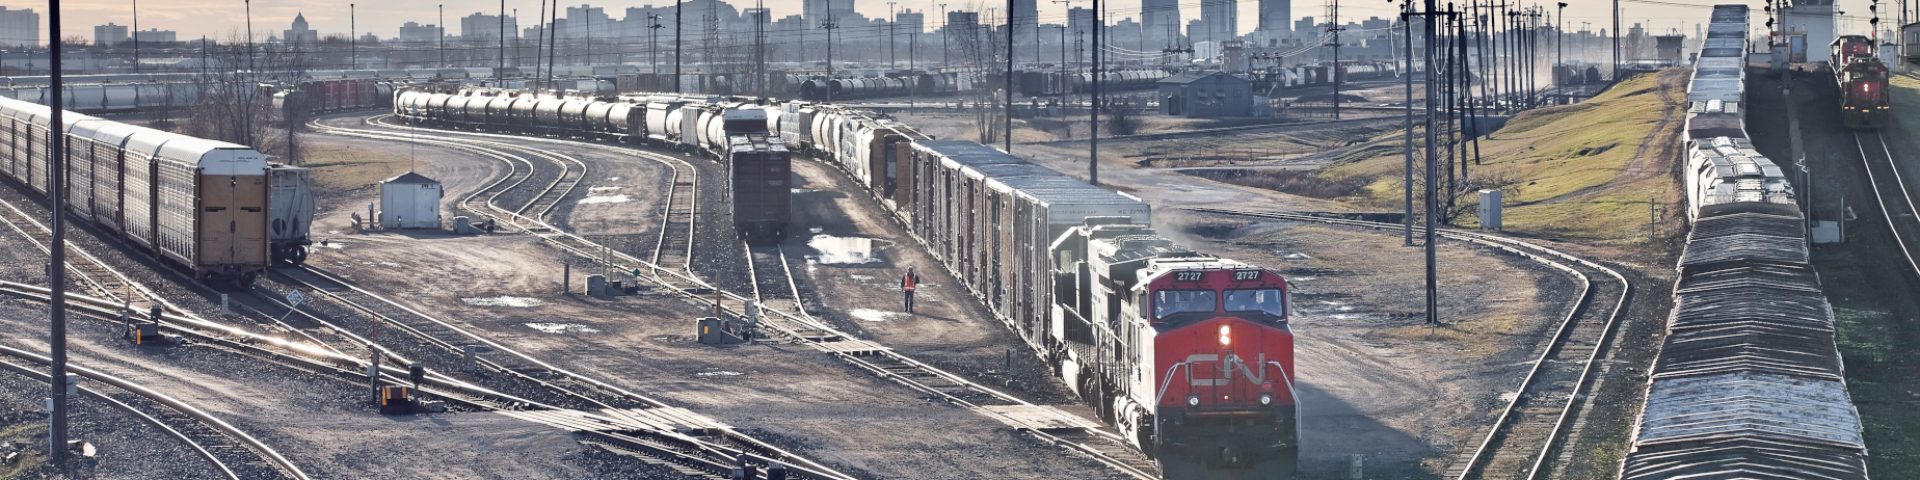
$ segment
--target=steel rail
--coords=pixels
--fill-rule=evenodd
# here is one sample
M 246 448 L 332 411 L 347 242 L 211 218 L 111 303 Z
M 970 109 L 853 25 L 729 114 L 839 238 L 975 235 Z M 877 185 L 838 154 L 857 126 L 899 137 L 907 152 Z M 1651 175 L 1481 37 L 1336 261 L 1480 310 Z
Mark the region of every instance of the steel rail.
M 610 256 L 615 263 L 609 266 L 625 272 L 635 266 L 656 273 L 646 278 L 696 301 L 714 301 L 712 297 L 688 293 L 693 290 L 714 291 L 722 301 L 721 308 L 741 318 L 750 316 L 756 298 L 719 288 L 686 272 L 673 271 L 617 250 L 608 251 L 598 244 L 572 233 L 551 226 L 542 221 L 492 207 L 511 222 L 533 225 L 526 231 L 541 230 L 537 235 L 560 248 L 600 263 Z M 822 332 L 822 337 L 855 340 L 859 338 L 801 313 L 763 307 L 758 310 L 763 326 L 772 327 L 776 332 L 884 378 L 893 380 L 923 393 L 940 397 L 958 406 L 972 409 L 979 414 L 1011 425 L 1019 423 L 1004 415 L 977 408 L 981 403 L 963 398 L 955 393 L 906 376 L 866 358 L 829 348 L 828 342 L 811 339 L 798 331 L 803 328 Z M 951 385 L 957 389 L 982 395 L 1003 405 L 1036 406 L 1030 402 L 912 358 L 888 348 L 879 348 L 871 354 Z M 1020 429 L 1041 439 L 1087 455 L 1133 478 L 1158 478 L 1157 473 L 1136 467 L 1086 444 L 1045 431 Z M 1126 445 L 1131 443 L 1116 433 L 1102 429 L 1088 429 L 1090 438 Z M 579 146 L 583 142 L 486 134 L 475 135 Z M 437 132 L 462 134 L 466 132 L 429 128 Z M 357 132 L 378 135 L 391 135 L 381 132 Z M 507 148 L 525 148 L 505 143 Z M 728 309 L 728 301 L 737 307 Z
M 447 322 L 364 289 L 308 266 L 306 271 L 354 292 L 388 305 L 500 352 L 628 401 L 634 401 L 653 408 L 668 407 L 667 403 L 605 382 L 558 367 Z M 761 453 L 749 452 L 730 453 L 731 449 L 676 432 L 662 431 L 655 434 L 734 457 L 746 456 L 772 463 L 787 464 L 817 478 L 852 478 L 845 474 L 729 428 L 722 428 L 721 436 Z M 598 247 L 595 243 L 561 230 L 540 219 L 498 206 L 494 201 L 500 194 L 494 193 L 484 205 L 497 214 L 485 214 L 492 218 L 506 220 L 528 232 L 574 253 L 598 260 L 601 252 L 569 248 L 556 238 L 572 239 L 580 244 Z M 504 161 L 516 156 L 503 150 L 532 151 L 526 147 L 494 142 L 454 142 L 422 141 L 426 143 L 486 153 L 489 157 Z M 321 126 L 324 133 L 393 140 L 401 136 L 384 132 Z M 590 396 L 560 389 L 574 397 L 610 408 L 614 407 Z M 552 388 L 560 388 L 522 374 L 522 378 L 539 382 Z M 406 327 L 403 323 L 387 317 L 388 323 Z M 470 194 L 468 200 L 478 197 Z
M 1612 333 L 1627 309 L 1626 304 L 1632 293 L 1632 284 L 1626 277 L 1610 267 L 1558 250 L 1521 240 L 1501 236 L 1447 229 L 1434 232 L 1439 236 L 1494 247 L 1552 267 L 1572 275 L 1582 284 L 1580 297 L 1561 322 L 1551 342 L 1531 364 L 1527 376 L 1496 419 L 1496 423 L 1468 457 L 1467 465 L 1459 469 L 1462 478 L 1478 478 L 1473 475 L 1484 468 L 1498 449 L 1505 448 L 1503 432 L 1514 425 L 1517 407 L 1528 397 L 1528 390 L 1542 373 L 1544 365 L 1553 361 L 1553 356 L 1570 339 L 1577 320 L 1592 303 L 1594 282 L 1590 277 L 1569 265 L 1574 264 L 1605 274 L 1620 285 L 1621 291 L 1602 324 L 1592 349 L 1581 364 L 1577 379 L 1567 392 L 1567 400 L 1560 408 L 1555 421 L 1541 445 L 1529 454 L 1535 459 L 1523 476 L 1528 479 L 1539 478 L 1553 449 L 1558 446 L 1574 410 L 1591 381 L 1592 372 L 1603 350 L 1609 345 Z M 1319 223 L 1378 229 L 1401 229 L 1404 225 L 1300 214 L 1196 207 L 1185 210 L 1220 214 Z
M 1854 132 L 1853 135 L 1877 203 L 1890 231 L 1910 270 L 1915 274 L 1916 278 L 1920 278 L 1920 261 L 1917 261 L 1912 247 L 1902 233 L 1894 218 L 1894 213 L 1889 210 L 1883 187 L 1878 176 L 1874 174 L 1874 166 L 1859 132 Z M 1885 186 L 1898 189 L 1904 199 L 1910 213 L 1916 215 L 1915 222 L 1920 222 L 1920 208 L 1916 208 L 1914 199 L 1883 136 L 1876 131 L 1873 136 L 1880 145 L 1880 149 L 1887 161 L 1887 167 L 1893 172 L 1892 184 Z
M 209 462 L 226 477 L 232 480 L 240 480 L 239 476 L 228 465 L 199 442 L 190 438 L 186 434 L 146 412 L 90 387 L 78 386 L 79 392 L 135 417 L 140 420 L 149 424 L 185 444 L 197 454 Z M 0 361 L 0 368 L 24 376 L 51 384 L 51 376 L 43 371 L 10 362 Z
M 283 474 L 291 478 L 304 480 L 309 478 L 299 467 L 270 446 L 223 420 L 188 403 L 116 376 L 77 365 L 68 365 L 70 371 L 85 378 L 111 386 L 158 403 L 190 417 L 206 426 L 217 430 L 251 450 Z M 7 346 L 0 346 L 0 354 L 44 364 L 51 362 L 46 356 Z M 230 476 L 234 473 L 216 460 L 216 464 Z

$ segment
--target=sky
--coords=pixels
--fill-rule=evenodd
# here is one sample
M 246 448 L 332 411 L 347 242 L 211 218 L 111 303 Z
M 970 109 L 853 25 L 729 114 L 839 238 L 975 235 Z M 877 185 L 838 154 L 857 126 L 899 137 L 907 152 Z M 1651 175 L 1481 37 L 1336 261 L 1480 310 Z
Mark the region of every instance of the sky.
M 241 0 L 146 0 L 140 7 L 140 27 L 177 31 L 182 40 L 207 36 L 217 40 L 243 37 L 246 14 Z M 349 31 L 348 0 L 262 0 L 253 6 L 254 34 L 260 40 L 286 29 L 296 13 L 303 13 L 313 28 L 326 34 Z M 1690 35 L 1693 24 L 1704 20 L 1710 5 L 1730 0 L 1623 0 L 1623 24 L 1646 23 L 1657 31 L 1679 28 Z M 407 21 L 436 24 L 436 3 L 423 0 L 398 0 L 386 2 L 363 2 L 357 16 L 358 29 L 385 38 L 397 36 L 400 25 Z M 68 0 L 62 4 L 65 34 L 91 38 L 93 26 L 111 22 L 130 26 L 133 0 Z M 1589 22 L 1595 31 L 1611 23 L 1606 0 L 1566 0 L 1566 28 L 1579 31 L 1581 22 Z M 938 28 L 938 3 L 946 2 L 949 10 L 1005 8 L 1004 0 L 896 0 L 897 8 L 928 11 L 928 28 Z M 448 34 L 458 34 L 458 18 L 478 11 L 492 13 L 500 9 L 498 0 L 446 0 Z M 1399 9 L 1385 0 L 1348 2 L 1342 5 L 1342 20 L 1395 16 Z M 592 3 L 618 19 L 629 6 L 672 5 L 672 0 L 624 0 Z M 1139 0 L 1103 0 L 1111 20 L 1138 16 Z M 523 27 L 537 22 L 540 5 L 537 1 L 507 0 L 506 9 L 520 8 Z M 1251 30 L 1257 25 L 1257 0 L 1238 0 L 1241 32 Z M 1066 6 L 1047 0 L 1038 0 L 1043 23 L 1064 23 Z M 1323 16 L 1326 0 L 1293 0 L 1294 17 Z M 801 12 L 802 0 L 762 0 L 777 18 Z M 27 8 L 41 13 L 43 41 L 48 35 L 46 3 L 0 0 L 0 5 L 10 9 Z M 885 0 L 853 0 L 858 11 L 872 18 L 885 17 L 889 7 Z M 1865 14 L 1870 0 L 1837 0 L 1841 10 L 1855 16 Z M 1185 19 L 1198 18 L 1201 0 L 1180 0 Z M 737 7 L 751 7 L 754 0 L 727 0 Z M 1743 0 L 1754 6 L 1756 19 L 1760 14 L 1761 0 Z M 1090 7 L 1091 0 L 1074 0 L 1073 6 Z M 1864 29 L 1865 19 L 1856 19 L 1857 26 L 1849 30 Z M 580 0 L 562 1 L 562 7 L 577 5 Z M 1552 8 L 1553 0 L 1538 3 Z

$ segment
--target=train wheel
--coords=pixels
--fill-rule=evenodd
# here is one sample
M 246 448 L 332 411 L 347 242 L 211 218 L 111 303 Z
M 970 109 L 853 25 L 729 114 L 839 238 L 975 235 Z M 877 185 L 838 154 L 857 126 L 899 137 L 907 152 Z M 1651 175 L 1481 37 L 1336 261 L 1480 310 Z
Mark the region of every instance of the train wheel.
M 288 262 L 293 265 L 297 266 L 303 264 L 310 252 L 308 248 L 309 247 L 301 246 L 289 248 Z
M 1133 439 L 1143 454 L 1151 458 L 1156 457 L 1157 446 L 1153 434 L 1155 430 L 1152 423 L 1154 419 L 1139 408 L 1135 408 L 1129 414 L 1132 420 L 1130 424 L 1134 430 Z

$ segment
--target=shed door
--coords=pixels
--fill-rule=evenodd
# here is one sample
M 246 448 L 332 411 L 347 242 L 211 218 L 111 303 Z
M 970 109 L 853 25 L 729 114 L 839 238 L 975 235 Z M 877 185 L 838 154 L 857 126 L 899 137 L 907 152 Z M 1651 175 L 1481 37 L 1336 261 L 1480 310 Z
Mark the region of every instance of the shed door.
M 1184 103 L 1180 95 L 1168 95 L 1164 100 L 1168 114 L 1172 116 L 1181 116 L 1185 114 L 1184 109 Z

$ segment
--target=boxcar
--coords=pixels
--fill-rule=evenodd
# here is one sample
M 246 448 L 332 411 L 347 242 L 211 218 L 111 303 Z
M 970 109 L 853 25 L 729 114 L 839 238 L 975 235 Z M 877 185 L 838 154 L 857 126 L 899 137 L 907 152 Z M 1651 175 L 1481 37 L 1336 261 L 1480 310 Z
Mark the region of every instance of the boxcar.
M 791 217 L 791 198 L 790 181 L 791 171 L 790 154 L 777 137 L 764 134 L 749 134 L 731 136 L 728 156 L 729 174 L 729 191 L 732 196 L 733 222 L 739 235 L 753 242 L 778 243 L 784 236 L 786 227 Z

